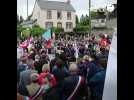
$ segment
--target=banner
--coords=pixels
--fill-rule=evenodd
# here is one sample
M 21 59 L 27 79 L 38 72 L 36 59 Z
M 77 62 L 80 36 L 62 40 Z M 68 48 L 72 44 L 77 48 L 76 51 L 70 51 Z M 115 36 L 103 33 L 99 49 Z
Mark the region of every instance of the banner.
M 49 40 L 47 42 L 47 47 L 48 49 L 52 48 L 52 42 L 53 41 Z
M 52 35 L 53 41 L 55 41 L 55 35 L 54 31 Z

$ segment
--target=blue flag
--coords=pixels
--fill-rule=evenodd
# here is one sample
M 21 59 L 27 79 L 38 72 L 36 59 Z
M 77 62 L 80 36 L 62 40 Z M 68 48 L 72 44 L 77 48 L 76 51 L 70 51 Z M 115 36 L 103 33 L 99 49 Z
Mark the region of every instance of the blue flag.
M 44 39 L 48 41 L 50 38 L 51 40 L 51 30 L 49 28 L 49 30 L 45 32 L 42 36 Z

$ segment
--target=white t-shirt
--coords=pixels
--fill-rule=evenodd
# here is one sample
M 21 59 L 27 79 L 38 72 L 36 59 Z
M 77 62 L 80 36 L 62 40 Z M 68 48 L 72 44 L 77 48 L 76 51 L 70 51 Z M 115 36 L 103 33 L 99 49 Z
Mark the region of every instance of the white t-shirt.
M 74 48 L 75 52 L 75 56 L 77 59 L 79 55 L 78 54 L 79 51 L 77 46 L 76 43 Z
M 85 44 L 85 47 L 88 48 L 88 44 Z

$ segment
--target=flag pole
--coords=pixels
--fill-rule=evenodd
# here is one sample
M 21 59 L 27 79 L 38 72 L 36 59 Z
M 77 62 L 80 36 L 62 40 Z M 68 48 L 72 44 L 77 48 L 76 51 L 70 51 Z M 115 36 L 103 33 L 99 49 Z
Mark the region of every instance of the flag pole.
M 91 4 L 91 0 L 89 0 L 89 32 L 88 36 L 92 35 L 91 34 L 91 10 L 90 12 Z

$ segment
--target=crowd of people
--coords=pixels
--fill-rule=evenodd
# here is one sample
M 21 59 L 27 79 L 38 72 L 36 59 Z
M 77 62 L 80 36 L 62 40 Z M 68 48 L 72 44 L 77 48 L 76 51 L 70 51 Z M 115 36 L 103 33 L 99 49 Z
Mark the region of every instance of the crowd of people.
M 102 100 L 103 91 L 106 71 L 108 56 L 111 40 L 106 36 L 104 35 L 100 37 L 100 40 L 96 40 L 96 36 L 91 36 L 90 38 L 83 40 L 81 40 L 77 37 L 67 40 L 61 39 L 53 41 L 55 42 L 46 41 L 42 38 L 33 38 L 29 43 L 29 45 L 23 46 L 25 47 L 20 46 L 22 42 L 18 41 L 17 48 L 17 100 Z M 54 54 L 54 58 L 50 58 L 48 54 Z

